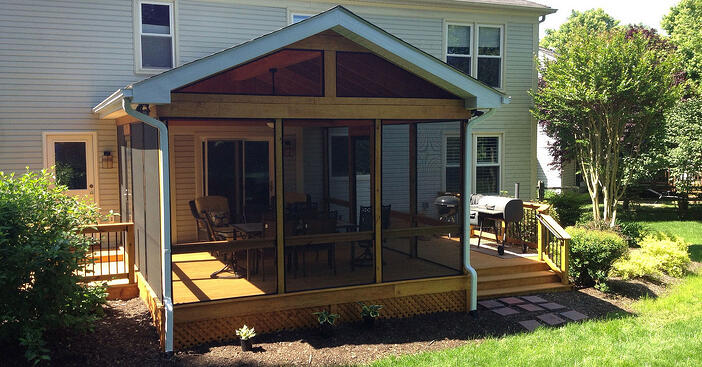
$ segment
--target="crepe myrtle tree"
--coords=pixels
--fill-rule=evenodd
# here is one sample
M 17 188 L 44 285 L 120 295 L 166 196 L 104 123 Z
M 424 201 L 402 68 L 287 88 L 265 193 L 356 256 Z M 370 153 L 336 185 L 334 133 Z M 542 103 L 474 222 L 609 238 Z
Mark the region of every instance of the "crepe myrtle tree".
M 541 78 L 538 90 L 532 93 L 535 103 L 532 113 L 540 122 L 547 133 L 555 142 L 550 148 L 556 162 L 576 161 L 588 189 L 593 206 L 593 220 L 604 220 L 613 226 L 616 219 L 616 204 L 636 175 L 646 168 L 647 150 L 662 128 L 663 112 L 679 99 L 681 87 L 676 76 L 681 64 L 675 54 L 652 38 L 655 34 L 632 28 L 626 29 L 619 28 L 593 33 L 588 28 L 580 27 L 573 30 L 566 43 L 560 48 L 556 60 L 546 61 L 540 65 Z

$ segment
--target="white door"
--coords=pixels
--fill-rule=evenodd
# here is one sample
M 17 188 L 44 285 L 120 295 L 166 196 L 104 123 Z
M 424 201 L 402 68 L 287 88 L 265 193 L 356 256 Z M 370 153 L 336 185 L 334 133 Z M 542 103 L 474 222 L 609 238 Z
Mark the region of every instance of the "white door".
M 94 134 L 86 133 L 67 133 L 45 134 L 45 166 L 48 170 L 54 167 L 57 182 L 68 187 L 68 195 L 85 196 L 91 201 L 95 202 L 96 198 L 96 182 L 95 178 L 96 170 L 96 160 Z

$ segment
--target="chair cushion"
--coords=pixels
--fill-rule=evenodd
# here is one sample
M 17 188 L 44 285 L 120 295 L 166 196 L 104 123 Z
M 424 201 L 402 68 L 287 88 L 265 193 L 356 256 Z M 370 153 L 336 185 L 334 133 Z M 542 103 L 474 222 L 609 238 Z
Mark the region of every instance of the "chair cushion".
M 207 211 L 206 213 L 209 220 L 213 227 L 221 227 L 226 226 L 230 224 L 229 219 L 229 213 L 225 211 L 216 211 Z

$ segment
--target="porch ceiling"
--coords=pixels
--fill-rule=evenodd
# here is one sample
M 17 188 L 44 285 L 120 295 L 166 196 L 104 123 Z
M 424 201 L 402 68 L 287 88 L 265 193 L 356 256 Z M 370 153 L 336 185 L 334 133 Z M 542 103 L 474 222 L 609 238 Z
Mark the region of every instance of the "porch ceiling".
M 469 76 L 370 23 L 342 6 L 337 6 L 325 12 L 255 39 L 172 69 L 130 85 L 117 91 L 93 108 L 93 112 L 99 114 L 101 118 L 115 118 L 115 114 L 120 108 L 122 98 L 128 97 L 136 104 L 170 104 L 172 91 L 268 54 L 292 44 L 325 31 L 331 30 L 362 46 L 385 59 L 463 99 L 466 109 L 476 109 L 495 108 L 510 102 L 510 97 Z

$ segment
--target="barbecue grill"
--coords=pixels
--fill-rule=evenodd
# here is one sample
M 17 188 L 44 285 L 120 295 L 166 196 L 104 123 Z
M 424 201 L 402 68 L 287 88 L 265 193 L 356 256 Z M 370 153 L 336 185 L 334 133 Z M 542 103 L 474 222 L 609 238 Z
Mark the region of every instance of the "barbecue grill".
M 454 224 L 458 223 L 457 217 L 458 211 L 460 204 L 460 198 L 456 195 L 447 193 L 441 196 L 440 196 L 435 199 L 434 204 L 437 208 L 438 213 L 440 222 L 445 223 Z
M 504 255 L 504 247 L 506 240 L 507 225 L 516 225 L 518 230 L 524 214 L 523 209 L 523 201 L 519 199 L 496 196 L 491 196 L 476 194 L 470 196 L 470 225 L 480 226 L 480 235 L 478 238 L 478 247 L 480 246 L 480 242 L 486 221 L 491 221 L 498 246 L 498 255 Z M 501 244 L 498 235 L 498 223 L 502 221 L 506 224 Z M 522 252 L 526 252 L 527 248 L 526 244 L 523 244 Z

